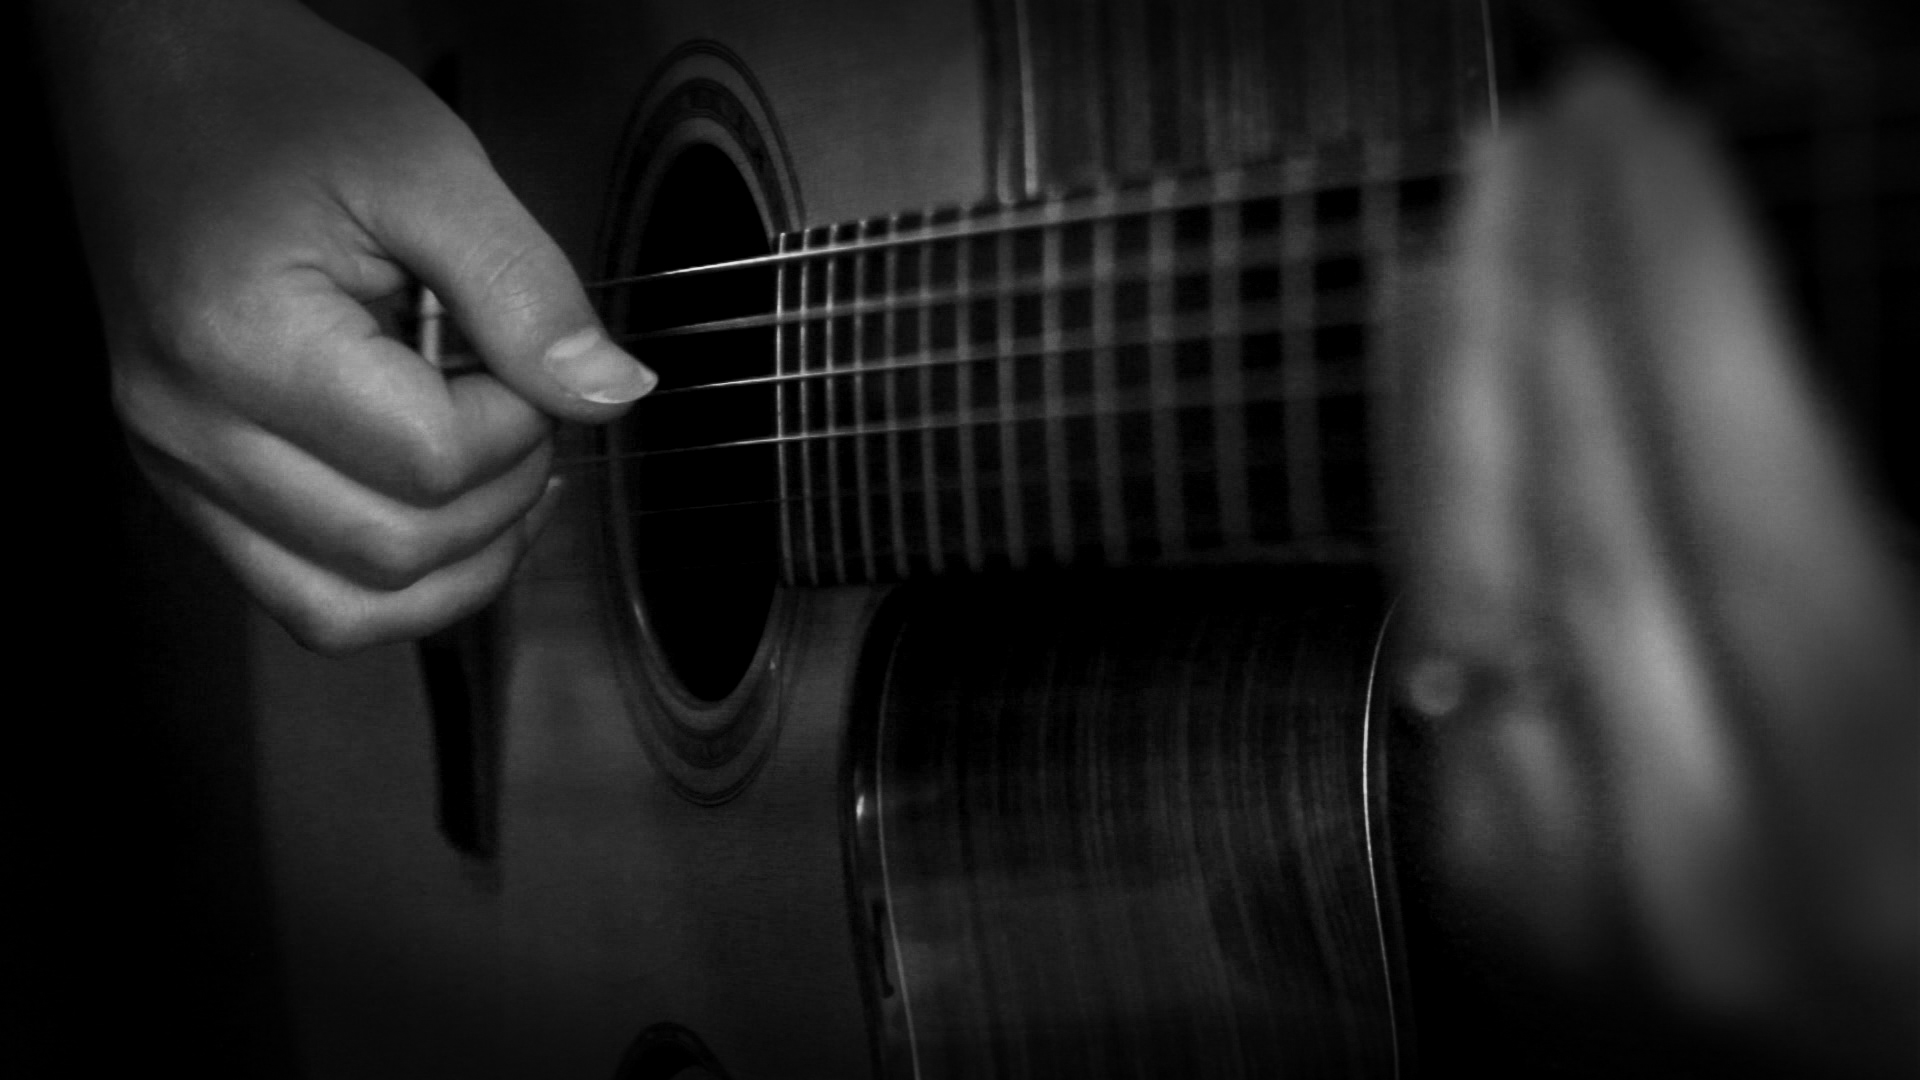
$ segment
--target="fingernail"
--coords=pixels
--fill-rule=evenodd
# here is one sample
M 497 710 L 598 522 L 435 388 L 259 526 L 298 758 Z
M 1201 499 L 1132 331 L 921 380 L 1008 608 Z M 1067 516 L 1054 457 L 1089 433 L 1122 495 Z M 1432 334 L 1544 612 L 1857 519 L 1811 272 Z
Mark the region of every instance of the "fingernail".
M 654 373 L 611 342 L 601 330 L 592 328 L 565 337 L 548 349 L 544 362 L 552 376 L 576 395 L 588 401 L 604 404 L 624 404 L 643 396 L 657 384 L 658 378 Z

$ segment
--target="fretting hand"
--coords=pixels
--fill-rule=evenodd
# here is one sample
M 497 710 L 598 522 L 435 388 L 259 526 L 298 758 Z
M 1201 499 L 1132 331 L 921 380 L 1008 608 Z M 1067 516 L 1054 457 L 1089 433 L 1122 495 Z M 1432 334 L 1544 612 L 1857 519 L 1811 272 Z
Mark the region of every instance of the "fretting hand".
M 140 464 L 171 505 L 214 546 L 250 593 L 304 645 L 331 653 L 424 634 L 484 604 L 504 583 L 553 505 L 551 421 L 607 421 L 653 385 L 653 374 L 607 340 L 567 259 L 505 187 L 468 129 L 414 77 L 390 60 L 286 0 L 204 0 L 194 3 L 49 3 L 39 11 L 41 34 L 111 359 L 115 400 Z M 417 278 L 436 291 L 473 343 L 484 370 L 447 377 L 382 329 L 368 305 L 396 302 Z
M 1616 980 L 1640 980 L 1634 1006 L 1734 1034 L 1790 1068 L 1812 1060 L 1822 1075 L 1911 1075 L 1914 972 L 1920 968 L 1919 724 L 1912 673 L 1917 623 L 1911 581 L 1806 379 L 1799 346 L 1758 243 L 1701 123 L 1644 75 L 1615 61 L 1568 72 L 1537 109 L 1514 118 L 1474 156 L 1450 266 L 1426 328 L 1437 346 L 1407 362 L 1396 490 L 1407 598 L 1421 652 L 1407 681 L 1437 746 L 1445 870 L 1459 907 L 1582 993 Z

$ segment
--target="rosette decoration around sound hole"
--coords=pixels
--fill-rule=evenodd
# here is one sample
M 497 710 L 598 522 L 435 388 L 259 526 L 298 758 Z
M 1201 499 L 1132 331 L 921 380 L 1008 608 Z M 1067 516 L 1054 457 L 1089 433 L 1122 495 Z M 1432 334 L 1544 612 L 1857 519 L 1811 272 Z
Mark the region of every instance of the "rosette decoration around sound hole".
M 753 258 L 770 252 L 769 237 L 787 226 L 794 202 L 791 175 L 758 90 L 734 57 L 716 45 L 697 42 L 671 54 L 633 115 L 613 187 L 614 200 L 602 242 L 603 276 L 620 282 L 601 299 L 609 327 L 662 376 L 658 389 L 603 435 L 609 463 L 604 488 L 607 569 L 614 588 L 613 613 L 635 725 L 648 752 L 687 797 L 702 802 L 722 802 L 746 786 L 771 746 L 779 718 L 779 651 L 789 607 L 779 585 L 779 484 L 776 431 L 774 330 L 767 325 L 685 331 L 768 314 L 775 304 L 775 270 L 766 264 L 683 276 L 664 272 Z

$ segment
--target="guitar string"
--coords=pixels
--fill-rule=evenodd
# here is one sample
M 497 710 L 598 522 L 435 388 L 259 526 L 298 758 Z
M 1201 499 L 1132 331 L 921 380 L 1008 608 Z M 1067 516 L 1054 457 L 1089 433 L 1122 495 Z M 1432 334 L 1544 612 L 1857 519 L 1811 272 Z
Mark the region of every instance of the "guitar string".
M 1002 355 L 1002 341 L 974 345 L 970 350 L 948 345 L 919 351 L 936 355 L 867 359 L 842 366 L 659 387 L 647 396 L 648 401 L 695 392 L 743 388 L 894 372 L 904 372 L 997 359 Z M 1314 286 L 1322 303 L 1313 305 L 1314 316 L 1303 323 L 1283 313 L 1277 300 L 1263 301 L 1274 314 L 1259 320 L 1242 319 L 1240 337 L 1270 332 L 1311 331 L 1368 326 L 1375 320 L 1346 311 L 1346 304 L 1364 308 L 1369 286 L 1363 279 L 1358 283 L 1333 287 Z M 902 311 L 923 314 L 943 303 L 937 298 L 871 305 L 864 310 L 845 313 L 785 313 L 742 317 L 615 337 L 622 345 L 646 339 L 726 332 L 776 324 L 823 323 L 827 320 Z M 1163 339 L 1151 334 L 1112 338 L 1099 335 L 1090 326 L 1075 330 L 1057 349 L 1059 353 L 1086 352 L 1149 344 Z M 1218 337 L 1209 322 L 1215 302 L 1176 317 L 1194 328 L 1187 330 L 1176 329 L 1169 340 L 1212 340 Z M 1018 335 L 1010 339 L 1017 357 L 1039 359 L 1056 354 L 1052 349 L 1027 347 L 1036 340 L 1044 341 L 1049 337 L 1044 327 L 1038 332 Z M 469 353 L 447 353 L 443 364 L 448 375 L 483 373 L 486 366 Z M 955 338 L 965 336 L 957 322 L 959 301 L 955 300 Z M 1115 283 L 1110 279 L 1090 279 L 1097 287 Z M 1145 317 L 1124 320 L 1134 324 L 1146 324 Z M 991 292 L 985 299 L 1000 300 L 1004 294 Z M 1280 269 L 1276 267 L 1249 266 L 1245 270 Z M 1235 301 L 1244 308 L 1248 302 L 1241 298 Z
M 622 279 L 608 279 L 590 284 L 588 288 L 615 287 L 627 284 L 644 284 L 649 280 L 737 268 L 731 265 L 719 264 L 714 266 L 686 268 L 655 275 L 643 275 Z M 879 247 L 878 243 L 798 250 L 790 253 L 792 259 L 823 258 L 846 253 L 862 247 Z M 749 385 L 767 380 L 753 379 L 730 383 L 700 384 L 683 387 L 665 388 L 655 392 L 655 397 L 670 393 L 733 385 Z M 797 378 L 829 377 L 845 374 L 864 374 L 880 368 L 847 368 L 798 373 Z M 594 459 L 576 459 L 570 463 L 584 468 L 608 464 L 612 457 Z M 913 236 L 896 238 L 900 244 L 934 240 L 925 233 Z M 930 364 L 967 362 L 969 358 L 950 357 L 931 361 Z M 823 432 L 816 435 L 856 435 L 868 433 L 855 429 L 842 432 Z M 676 512 L 680 510 L 704 509 L 702 506 L 654 511 L 640 511 L 641 514 Z M 971 232 L 956 231 L 954 236 L 982 235 L 988 230 L 975 230 Z M 899 364 L 899 370 L 914 370 L 915 364 Z M 801 312 L 795 322 L 807 321 L 808 313 Z M 1007 227 L 1011 230 L 1035 227 L 1023 224 Z M 763 564 L 775 568 L 780 565 L 776 559 Z M 873 434 L 885 434 L 885 429 L 874 429 Z M 1225 201 L 1215 201 L 1214 206 L 1226 205 Z M 748 563 L 736 563 L 735 565 L 755 565 Z M 764 262 L 773 260 L 748 260 Z
M 658 387 L 643 398 L 641 404 L 697 392 L 736 390 L 848 378 L 914 373 L 923 370 L 981 363 L 1003 358 L 1003 343 L 999 341 L 974 344 L 969 347 L 943 346 L 920 352 L 933 354 L 859 360 L 839 366 Z M 1211 312 L 1197 311 L 1179 318 L 1194 325 L 1195 329 L 1166 336 L 1146 334 L 1107 338 L 1087 329 L 1052 334 L 1063 341 L 1059 345 L 1029 347 L 1034 341 L 1047 341 L 1050 335 L 1044 330 L 1011 338 L 1013 358 L 1038 362 L 1052 357 L 1114 350 L 1162 342 L 1204 342 L 1213 344 L 1225 339 L 1210 326 Z M 1240 339 L 1271 333 L 1372 329 L 1378 320 L 1371 317 L 1355 317 L 1343 311 L 1335 315 L 1303 321 L 1282 317 L 1243 321 L 1233 338 Z M 485 365 L 467 354 L 450 354 L 442 367 L 448 376 L 487 373 Z M 1365 286 L 1355 286 L 1330 296 L 1366 292 Z M 1315 311 L 1323 311 L 1330 305 L 1318 304 Z M 1144 324 L 1147 320 L 1140 318 L 1126 321 Z
M 1026 421 L 1036 422 L 1055 417 L 1065 420 L 1091 418 L 1154 415 L 1155 408 L 1084 408 L 1068 412 L 1029 409 L 1026 415 L 1007 417 L 997 415 L 974 421 L 931 420 L 926 422 L 871 425 L 780 435 L 759 436 L 683 447 L 661 447 L 603 454 L 588 454 L 554 458 L 555 468 L 605 464 L 609 462 L 705 451 L 717 451 L 786 444 L 904 433 L 954 431 Z M 1228 405 L 1247 405 L 1267 403 L 1286 403 L 1294 400 L 1290 394 L 1244 394 Z M 1314 399 L 1318 401 L 1338 400 L 1360 394 L 1361 386 L 1350 390 L 1316 391 Z
M 873 357 L 833 367 L 659 387 L 645 398 L 650 401 L 693 392 L 742 388 L 895 372 L 906 372 L 993 360 L 1009 355 L 1003 348 L 1010 343 L 1014 357 L 1040 359 L 1050 355 L 1107 350 L 1164 342 L 1209 341 L 1216 339 L 1210 311 L 1199 310 L 1176 316 L 1176 327 L 1171 334 L 1148 333 L 1121 337 L 1098 334 L 1091 326 L 1062 334 L 1065 343 L 1053 348 L 1028 346 L 1047 339 L 1045 330 L 987 343 L 969 343 L 969 347 L 942 346 L 920 351 L 936 354 L 885 358 Z M 1316 304 L 1316 312 L 1332 308 L 1333 314 L 1302 321 L 1278 313 L 1266 319 L 1242 319 L 1238 337 L 1294 331 L 1319 331 L 1370 326 L 1375 320 L 1346 311 L 1343 301 L 1364 309 L 1367 289 L 1363 284 L 1325 295 L 1332 303 Z M 1147 318 L 1128 318 L 1125 323 L 1147 324 Z M 954 337 L 968 336 L 956 324 Z M 475 365 L 461 370 L 480 370 Z
M 866 239 L 586 283 L 586 289 L 600 289 L 808 259 L 819 259 L 910 244 L 930 243 L 949 235 L 958 238 L 995 237 L 1018 231 L 1058 229 L 1075 221 L 1114 222 L 1130 215 L 1112 208 L 1111 199 L 1091 198 L 1091 208 L 1076 218 L 1059 213 L 1043 216 L 1045 203 L 1030 208 L 1036 220 L 1016 225 L 978 226 L 968 223 L 945 232 L 927 231 L 905 236 Z M 832 303 L 803 306 L 800 310 L 752 315 L 618 335 L 615 340 L 623 344 L 774 326 L 823 323 L 827 320 L 902 311 L 923 312 L 951 303 L 957 309 L 964 299 L 1001 301 L 1044 280 L 1044 272 L 1039 276 L 1002 280 L 982 294 L 958 287 L 947 293 L 924 292 L 908 297 L 857 300 L 846 310 L 834 310 Z M 1323 241 L 1361 231 L 1358 219 L 1330 226 L 1316 221 L 1314 243 L 1304 247 L 1281 240 L 1276 246 L 1280 257 L 1270 266 L 1260 257 L 1248 258 L 1241 266 L 1242 272 L 1283 271 L 1289 263 L 1311 260 L 1319 265 L 1345 258 L 1393 255 L 1391 248 L 1376 249 L 1364 243 L 1329 245 Z M 968 362 L 985 357 L 955 355 L 883 364 L 823 369 L 661 388 L 652 398 L 703 390 L 807 380 Z M 1131 280 L 1134 264 L 1148 259 L 1130 259 L 1105 272 L 1076 275 L 1061 287 L 1099 290 Z M 1160 205 L 1149 204 L 1137 212 L 1148 217 L 1173 213 L 1187 205 L 1219 207 L 1242 205 L 1269 197 L 1286 201 L 1289 192 L 1272 196 L 1222 200 L 1212 195 Z M 484 366 L 458 354 L 448 356 L 449 375 L 482 370 Z M 1276 326 L 1272 329 L 1317 329 L 1344 324 L 1336 319 L 1316 319 L 1311 327 Z M 1124 346 L 1135 342 L 1096 340 L 1083 347 L 1091 349 Z M 1326 291 L 1332 295 L 1365 290 L 1364 283 Z M 1312 188 L 1290 194 L 1296 196 L 1346 189 Z M 1418 242 L 1416 235 L 1400 236 L 1398 247 Z M 1196 257 L 1188 271 L 1196 274 L 1204 269 Z M 1182 254 L 1191 256 L 1205 250 L 1197 245 Z M 1034 334 L 1015 339 L 1016 343 L 1044 335 Z M 1184 261 L 1172 271 L 1181 274 Z
M 795 248 L 754 257 L 587 282 L 586 288 L 599 291 L 681 280 L 713 274 L 841 258 L 917 245 L 928 248 L 943 241 L 975 241 L 1025 232 L 1041 236 L 1078 224 L 1113 223 L 1130 216 L 1166 217 L 1187 209 L 1205 207 L 1217 213 L 1269 201 L 1280 202 L 1283 215 L 1287 204 L 1333 192 L 1360 191 L 1384 182 L 1373 180 L 1345 184 L 1299 183 L 1280 189 L 1269 189 L 1235 199 L 1220 199 L 1212 186 L 1198 188 L 1190 198 L 1169 197 L 1165 189 L 1140 191 L 1130 197 L 1090 199 L 1080 212 L 1061 212 L 1058 202 L 998 207 L 989 223 L 966 218 L 878 236 L 864 235 L 850 241 Z M 770 313 L 621 335 L 618 340 L 627 343 L 776 326 L 814 323 L 901 311 L 924 312 L 965 298 L 980 299 L 968 280 L 958 282 L 950 293 L 921 293 L 912 297 L 856 298 L 846 309 L 834 310 L 833 297 L 817 308 L 810 303 L 796 311 Z M 757 438 L 703 445 L 558 458 L 553 465 L 558 470 L 582 470 L 645 457 L 820 440 L 917 432 L 957 431 L 978 424 L 936 421 L 910 424 L 891 424 Z M 777 384 L 852 375 L 881 374 L 967 364 L 1008 354 L 1005 333 L 992 349 L 956 350 L 948 355 L 797 372 L 663 388 L 654 397 L 705 390 Z M 1314 244 L 1302 249 L 1283 238 L 1279 244 L 1261 245 L 1242 265 L 1242 271 L 1265 270 L 1269 246 L 1277 249 L 1276 263 L 1325 262 L 1342 258 L 1372 255 L 1362 235 L 1358 243 L 1343 243 L 1359 222 L 1316 223 Z M 826 498 L 826 494 L 636 511 L 634 517 L 666 513 L 714 512 L 756 505 L 778 505 Z M 1134 259 L 1100 273 L 1077 274 L 1061 286 L 1103 288 L 1129 279 Z M 1003 276 L 985 291 L 985 299 L 1003 302 L 1038 283 L 1026 277 Z M 1117 340 L 1108 335 L 1089 334 L 1084 350 L 1117 348 L 1147 340 L 1137 338 Z M 1403 189 L 1409 183 L 1445 181 L 1444 174 L 1414 172 L 1383 181 Z M 1094 409 L 1062 414 L 1052 419 L 1121 415 L 1152 410 Z M 1284 395 L 1241 395 L 1228 405 L 1288 400 Z M 1363 322 L 1319 319 L 1300 329 L 1314 330 Z M 1198 246 L 1180 254 L 1171 272 L 1177 274 L 1194 253 L 1207 254 Z M 1152 342 L 1180 337 L 1162 334 L 1147 336 Z M 1042 335 L 1026 335 L 1010 340 L 1022 344 Z M 1263 332 L 1265 326 L 1243 329 L 1242 334 Z M 1059 353 L 1082 351 L 1075 346 L 1064 346 Z M 1364 292 L 1364 285 L 1355 285 L 1351 291 Z M 1298 175 L 1317 180 L 1309 171 Z M 892 497 L 906 497 L 906 492 L 895 492 Z M 803 232 L 794 236 L 804 244 Z M 928 266 L 927 278 L 936 277 Z M 918 496 L 933 494 L 916 490 Z
M 1043 271 L 997 280 L 989 288 L 954 287 L 948 291 L 859 297 L 850 301 L 826 300 L 795 309 L 746 315 L 625 333 L 616 339 L 624 344 L 710 333 L 729 332 L 774 326 L 807 324 L 825 320 L 906 311 L 916 312 L 971 300 L 1004 300 L 1024 293 L 1038 297 L 1040 288 L 1067 291 L 1149 280 L 1151 275 L 1164 274 L 1174 280 L 1213 270 L 1212 251 L 1196 242 L 1179 253 L 1171 266 L 1156 268 L 1145 254 L 1118 260 L 1110 272 L 1096 273 L 1086 268 L 1049 283 Z M 1321 225 L 1312 246 L 1296 250 L 1278 238 L 1243 244 L 1237 267 L 1241 272 L 1284 271 L 1293 264 L 1311 261 L 1319 266 L 1344 260 L 1386 257 L 1418 236 L 1401 237 L 1401 242 L 1385 248 L 1367 244 L 1364 239 L 1334 244 L 1322 242 L 1328 234 L 1361 233 L 1361 223 L 1352 222 L 1332 227 Z M 1342 242 L 1356 238 L 1340 234 Z
M 1414 169 L 1387 179 L 1357 179 L 1328 183 L 1308 167 L 1295 166 L 1291 184 L 1275 188 L 1247 185 L 1252 194 L 1231 202 L 1219 200 L 1201 178 L 1189 178 L 1196 194 L 1154 206 L 1147 188 L 1115 193 L 1116 202 L 1109 207 L 1091 195 L 1078 195 L 1052 201 L 1062 203 L 1086 202 L 1088 208 L 1044 218 L 1047 201 L 984 206 L 956 213 L 994 217 L 992 224 L 964 216 L 959 220 L 918 226 L 908 233 L 848 240 L 687 267 L 597 279 L 584 285 L 589 290 L 605 290 L 725 272 L 773 267 L 792 262 L 861 253 L 905 245 L 993 237 L 1016 232 L 1106 222 L 1138 214 L 1175 213 L 1204 206 L 1211 208 L 1359 191 L 1369 186 L 1399 186 L 1450 181 L 1452 173 L 1444 168 Z M 861 223 L 847 222 L 824 227 L 830 234 Z M 789 235 L 804 237 L 804 232 L 797 231 Z
M 1292 565 L 1366 565 L 1378 556 L 1375 542 L 1342 535 L 1330 534 L 1191 549 L 1180 558 L 1182 565 L 1228 564 L 1241 565 L 1249 561 L 1271 560 Z M 682 574 L 692 570 L 784 569 L 786 563 L 776 552 L 749 558 L 718 558 L 649 563 L 637 558 L 633 569 L 641 575 Z M 901 549 L 890 546 L 876 548 L 873 553 L 876 563 L 889 563 L 903 555 L 911 560 L 928 561 L 937 550 L 950 553 L 958 538 L 947 536 L 928 539 L 926 546 Z M 1086 558 L 1074 558 L 1060 565 L 1080 563 L 1091 566 L 1149 565 L 1158 560 L 1123 552 L 1117 559 L 1093 553 L 1102 551 L 1096 544 L 1083 548 Z M 988 561 L 1012 558 L 1013 551 L 998 542 L 982 546 L 982 557 Z M 577 576 L 535 572 L 538 577 L 548 580 L 579 580 Z M 1045 549 L 1045 545 L 1024 547 L 1024 553 L 1032 558 Z M 889 575 L 881 574 L 870 580 L 892 580 Z M 579 577 L 595 576 L 589 570 Z
M 1226 540 L 1186 551 L 1184 559 L 1239 559 L 1264 553 L 1293 560 L 1304 559 L 1322 562 L 1349 562 L 1366 559 L 1375 547 L 1370 538 L 1376 537 L 1379 529 L 1371 527 L 1362 529 L 1332 529 L 1310 534 L 1293 534 L 1282 540 Z M 643 574 L 720 567 L 783 567 L 787 561 L 776 553 L 744 559 L 732 558 L 642 564 L 637 567 Z M 875 545 L 871 552 L 876 563 L 896 562 L 901 556 L 927 558 L 933 550 L 944 550 L 954 536 L 929 534 L 921 545 L 902 544 Z M 825 492 L 805 497 L 797 496 L 656 511 L 627 511 L 628 520 L 677 512 L 717 512 L 724 509 L 743 509 L 758 506 L 776 506 L 827 498 Z M 982 556 L 990 558 L 1013 554 L 1015 549 L 997 542 L 982 545 Z M 1127 516 L 1127 523 L 1136 527 L 1153 524 L 1152 516 L 1135 513 Z M 910 500 L 925 497 L 926 493 L 914 488 L 890 497 Z M 1018 551 L 1034 557 L 1044 546 L 1023 545 Z M 957 485 L 946 485 L 935 496 L 958 495 Z M 998 485 L 984 485 L 982 493 L 991 494 L 998 490 Z M 1148 475 L 1129 472 L 1126 477 Z M 1125 562 L 1124 549 L 1118 558 Z
M 821 502 L 830 498 L 827 492 L 810 493 L 628 511 L 627 517 L 633 518 L 748 509 L 756 507 L 798 505 Z M 869 493 L 868 499 L 912 500 L 960 494 L 963 486 L 957 478 L 937 483 L 931 490 L 922 484 L 905 485 Z M 1012 491 L 1028 494 L 1022 506 L 1037 504 L 1047 497 L 1034 490 L 1032 485 L 1008 483 L 992 477 L 980 480 L 977 486 L 986 492 L 997 494 Z M 1124 481 L 1135 481 L 1153 476 L 1151 471 L 1122 469 L 1118 475 Z
M 807 371 L 679 388 L 682 392 L 693 389 L 717 388 L 721 386 L 781 385 L 801 379 L 828 379 L 838 375 L 884 374 L 889 371 L 914 372 L 941 365 L 956 365 L 996 358 L 1004 360 L 1011 354 L 1020 352 L 1003 325 L 993 348 L 957 349 L 945 356 L 906 360 L 897 357 L 882 363 Z M 578 468 L 601 466 L 612 461 L 669 453 L 724 449 L 728 446 L 751 446 L 854 437 L 883 437 L 904 432 L 924 432 L 936 430 L 959 430 L 978 426 L 977 422 L 928 421 L 910 424 L 860 425 L 849 428 L 734 441 L 730 444 L 708 444 L 694 447 L 631 451 L 626 453 L 575 457 L 555 463 L 560 466 Z M 934 306 L 932 299 L 923 295 L 911 301 L 885 300 L 879 303 L 864 303 L 857 299 L 845 308 L 834 309 L 835 296 L 829 296 L 821 311 L 804 310 L 781 317 L 754 316 L 669 331 L 673 336 L 815 321 L 825 323 L 829 317 L 910 310 L 921 314 Z M 629 511 L 629 516 L 635 518 L 671 514 L 714 513 L 797 504 L 817 505 L 823 501 L 837 502 L 844 494 L 837 491 L 751 500 L 743 500 Z M 642 567 L 642 572 L 661 573 L 706 568 L 737 568 L 751 566 L 775 572 L 785 565 L 784 560 L 769 556 L 753 560 L 725 559 Z M 1156 333 L 1150 332 L 1144 339 L 1137 335 L 1120 336 L 1110 332 L 1083 334 L 1089 347 L 1116 347 L 1137 341 L 1170 341 L 1182 336 L 1163 327 Z M 890 489 L 886 496 L 896 502 L 941 497 L 961 492 L 961 487 L 947 485 L 909 490 Z M 928 552 L 893 545 L 885 551 L 874 550 L 874 545 L 869 541 L 862 545 L 864 561 L 870 563 L 888 559 L 901 560 L 916 554 L 929 558 Z M 1076 411 L 1072 414 L 1059 414 L 1059 409 L 1047 408 L 1044 419 L 1057 420 L 1072 416 L 1095 416 L 1152 410 L 1111 408 Z M 1026 283 L 1001 277 L 999 289 L 988 289 L 992 301 L 1002 306 Z M 972 275 L 965 273 L 962 266 L 968 252 L 956 252 L 955 278 L 958 283 L 952 299 L 957 300 L 966 295 L 960 291 L 973 285 Z M 1264 400 L 1285 400 L 1266 395 L 1238 394 L 1230 401 L 1214 403 L 1237 407 Z M 1102 284 L 1124 278 L 1123 272 L 1088 275 L 1089 284 Z M 1004 476 L 987 480 L 989 487 L 1005 489 L 1010 498 L 1018 498 Z M 1050 341 L 1039 359 L 1078 350 L 1059 346 Z M 1020 552 L 1009 545 L 1004 551 L 996 543 L 992 557 L 1016 558 Z M 1000 415 L 989 421 L 1004 425 L 1012 418 L 1003 407 Z M 1288 546 L 1291 550 L 1303 551 L 1315 545 L 1296 542 Z M 1337 320 L 1323 319 L 1310 329 L 1340 324 Z M 945 541 L 931 536 L 926 549 L 931 550 Z M 1265 327 L 1240 328 L 1240 334 L 1261 332 Z M 1025 335 L 1019 340 L 1024 344 L 1032 344 L 1032 337 L 1044 335 Z M 1004 310 L 997 313 L 997 321 L 1010 322 Z M 1342 247 L 1340 255 L 1352 254 L 1352 248 Z M 838 578 L 847 578 L 846 568 L 842 566 Z M 1211 334 L 1191 334 L 1185 336 L 1211 338 Z M 842 515 L 835 512 L 834 521 L 838 526 Z M 864 264 L 856 264 L 855 271 L 864 271 Z M 835 263 L 827 263 L 829 276 Z M 858 297 L 863 290 L 856 288 L 854 295 Z M 1364 293 L 1364 288 L 1355 288 L 1356 292 Z M 1114 217 L 1109 212 L 1101 217 Z M 1347 320 L 1351 324 L 1361 320 Z

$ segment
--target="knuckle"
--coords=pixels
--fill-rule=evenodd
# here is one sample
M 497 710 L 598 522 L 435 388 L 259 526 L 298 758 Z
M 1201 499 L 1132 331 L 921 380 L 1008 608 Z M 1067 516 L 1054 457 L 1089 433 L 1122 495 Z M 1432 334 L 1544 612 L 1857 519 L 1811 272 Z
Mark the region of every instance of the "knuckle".
M 193 448 L 207 426 L 205 418 L 194 415 L 191 403 L 182 401 L 179 390 L 161 373 L 144 364 L 121 363 L 116 360 L 109 375 L 109 392 L 112 409 L 135 452 L 155 455 L 192 473 L 201 472 L 186 463 L 195 460 Z
M 438 548 L 424 527 L 411 522 L 391 521 L 364 528 L 353 539 L 351 550 L 353 559 L 359 571 L 356 575 L 364 583 L 390 592 L 410 587 L 438 567 Z
M 134 362 L 116 357 L 110 369 L 110 399 L 114 411 L 124 426 L 137 435 L 149 435 L 153 426 L 152 418 L 157 392 L 152 376 Z
M 280 621 L 297 643 L 312 652 L 329 657 L 343 657 L 351 655 L 381 642 L 377 626 L 367 613 L 341 605 L 326 605 L 283 614 Z
M 152 333 L 157 351 L 166 363 L 188 373 L 203 374 L 210 369 L 217 370 L 226 351 L 225 336 L 220 332 L 216 320 L 196 305 L 191 305 L 195 310 L 166 312 L 157 320 Z
M 160 363 L 190 377 L 218 382 L 231 376 L 237 358 L 250 352 L 242 338 L 247 327 L 260 325 L 257 312 L 246 311 L 251 299 L 243 290 L 192 281 L 180 283 L 172 293 L 159 299 L 153 306 L 147 332 Z
M 437 507 L 449 502 L 464 492 L 472 482 L 472 467 L 460 439 L 445 426 L 421 424 L 409 433 L 402 461 L 399 480 L 405 489 L 403 493 L 414 504 Z

